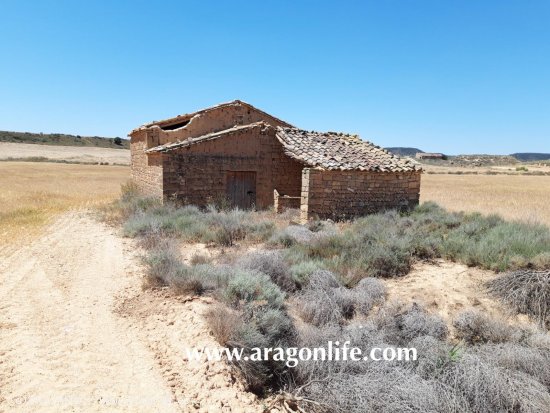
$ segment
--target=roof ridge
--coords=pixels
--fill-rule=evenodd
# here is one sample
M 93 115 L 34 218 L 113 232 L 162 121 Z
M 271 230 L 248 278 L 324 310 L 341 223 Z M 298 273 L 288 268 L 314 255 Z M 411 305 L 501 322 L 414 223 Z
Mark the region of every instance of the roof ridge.
M 132 132 L 136 130 L 149 128 L 151 127 L 158 126 L 165 123 L 170 123 L 174 121 L 180 120 L 181 118 L 192 117 L 198 114 L 202 114 L 212 110 L 236 104 L 240 104 L 247 107 L 257 111 L 277 121 L 292 127 L 289 123 L 266 112 L 258 108 L 247 102 L 238 99 L 234 99 L 236 100 L 221 103 L 192 112 L 188 113 L 180 114 L 172 117 L 159 120 L 155 120 L 144 124 L 133 130 Z

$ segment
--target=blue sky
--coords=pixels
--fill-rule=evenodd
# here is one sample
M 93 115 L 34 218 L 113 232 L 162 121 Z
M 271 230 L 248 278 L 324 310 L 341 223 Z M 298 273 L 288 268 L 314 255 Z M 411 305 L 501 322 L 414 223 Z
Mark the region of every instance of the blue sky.
M 139 124 L 236 99 L 243 100 L 307 130 L 332 130 L 356 133 L 383 146 L 414 146 L 424 150 L 450 153 L 509 153 L 521 151 L 550 152 L 550 1 L 474 1 L 292 1 L 220 2 L 190 1 L 32 1 L 0 0 L 0 129 L 39 132 L 63 132 L 83 135 L 122 136 Z

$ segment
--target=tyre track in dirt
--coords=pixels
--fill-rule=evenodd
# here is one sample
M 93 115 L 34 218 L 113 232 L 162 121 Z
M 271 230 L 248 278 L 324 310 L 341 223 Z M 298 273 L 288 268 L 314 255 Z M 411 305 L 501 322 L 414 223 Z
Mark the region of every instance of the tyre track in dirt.
M 97 222 L 87 212 L 70 212 L 61 217 L 35 242 L 6 257 L 0 257 L 0 412 L 64 412 L 85 411 L 148 412 L 209 411 L 232 412 L 258 411 L 254 397 L 246 392 L 225 363 L 192 365 L 183 359 L 182 347 L 194 345 L 215 345 L 201 317 L 208 305 L 204 302 L 191 302 L 159 292 L 140 291 L 142 274 L 137 254 L 131 240 L 121 239 L 109 228 Z

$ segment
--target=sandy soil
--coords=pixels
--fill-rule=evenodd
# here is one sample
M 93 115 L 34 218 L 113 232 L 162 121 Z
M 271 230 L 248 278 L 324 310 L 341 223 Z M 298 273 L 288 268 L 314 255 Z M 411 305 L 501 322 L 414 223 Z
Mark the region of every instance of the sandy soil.
M 431 263 L 418 263 L 409 274 L 400 278 L 384 280 L 388 290 L 388 299 L 395 299 L 405 302 L 417 302 L 430 311 L 438 314 L 446 320 L 448 325 L 452 326 L 453 318 L 463 310 L 474 308 L 495 318 L 507 319 L 509 322 L 521 324 L 531 324 L 526 317 L 513 314 L 504 306 L 487 294 L 483 284 L 497 276 L 494 272 L 471 267 L 441 260 Z
M 0 412 L 97 412 L 101 411 L 132 412 L 255 412 L 260 410 L 254 396 L 244 391 L 239 377 L 235 377 L 225 362 L 192 363 L 185 360 L 184 347 L 216 346 L 204 323 L 202 315 L 209 305 L 208 299 L 185 300 L 166 291 L 141 291 L 142 270 L 132 240 L 124 240 L 83 212 L 71 212 L 62 216 L 34 243 L 7 257 L 0 257 Z
M 55 146 L 31 144 L 25 144 L 6 142 L 0 142 L 0 159 L 15 158 L 44 157 L 55 160 L 63 160 L 77 162 L 92 162 L 96 163 L 103 162 L 107 162 L 110 164 L 130 165 L 130 151 L 126 149 L 118 149 L 87 147 L 65 146 Z

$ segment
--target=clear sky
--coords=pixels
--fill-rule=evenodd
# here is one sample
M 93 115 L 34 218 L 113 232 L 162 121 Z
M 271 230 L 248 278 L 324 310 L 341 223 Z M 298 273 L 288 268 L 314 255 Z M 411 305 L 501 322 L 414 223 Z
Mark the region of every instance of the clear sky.
M 451 153 L 475 153 L 550 152 L 550 0 L 344 1 L 149 1 L 36 1 L 0 0 L 0 129 L 9 130 L 123 137 L 136 125 L 236 99 L 244 100 L 303 129 L 324 131 L 331 130 L 356 133 L 383 146 L 413 146 L 428 151 Z

